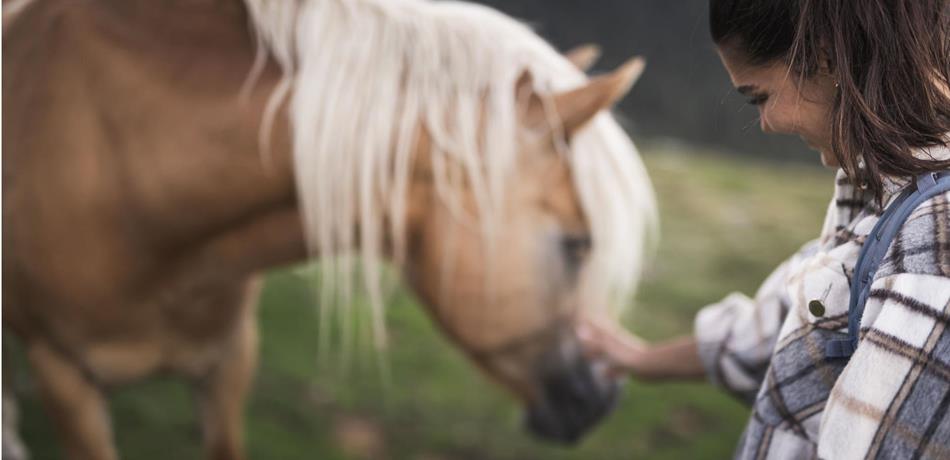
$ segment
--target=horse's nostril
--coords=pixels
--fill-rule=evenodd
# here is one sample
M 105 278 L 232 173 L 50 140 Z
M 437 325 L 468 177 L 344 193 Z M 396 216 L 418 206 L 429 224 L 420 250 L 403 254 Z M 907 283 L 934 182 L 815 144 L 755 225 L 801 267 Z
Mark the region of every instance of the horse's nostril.
M 580 357 L 549 364 L 541 375 L 542 397 L 529 408 L 525 422 L 530 431 L 543 439 L 566 443 L 575 443 L 609 412 L 614 406 L 619 392 L 617 383 L 597 375 L 591 363 Z

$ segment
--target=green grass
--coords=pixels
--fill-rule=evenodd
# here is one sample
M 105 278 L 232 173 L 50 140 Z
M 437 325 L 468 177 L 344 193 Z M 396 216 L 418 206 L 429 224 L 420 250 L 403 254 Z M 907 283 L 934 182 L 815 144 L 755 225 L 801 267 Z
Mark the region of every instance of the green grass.
M 334 459 L 369 457 L 404 459 L 692 459 L 728 457 L 746 420 L 747 409 L 715 388 L 702 384 L 627 384 L 621 406 L 580 445 L 568 448 L 537 443 L 521 430 L 519 409 L 501 389 L 487 382 L 439 334 L 407 292 L 398 292 L 387 314 L 393 341 L 387 357 L 391 376 L 385 384 L 372 357 L 360 356 L 346 373 L 317 360 L 318 324 L 311 291 L 304 278 L 289 270 L 271 274 L 261 302 L 261 364 L 248 410 L 246 429 L 251 459 L 309 458 Z M 637 333 L 653 341 L 690 332 L 692 315 L 701 307 L 737 290 L 751 294 L 772 268 L 818 232 L 832 189 L 833 173 L 810 167 L 762 164 L 700 151 L 683 152 L 681 147 L 656 145 L 645 149 L 645 160 L 660 199 L 662 225 L 662 241 L 627 323 Z M 117 392 L 111 403 L 120 452 L 128 459 L 200 458 L 200 436 L 187 387 L 175 380 L 156 380 Z M 60 458 L 52 432 L 25 372 L 16 374 L 23 435 L 36 459 Z M 7 365 L 22 367 L 22 357 L 9 337 L 3 342 Z

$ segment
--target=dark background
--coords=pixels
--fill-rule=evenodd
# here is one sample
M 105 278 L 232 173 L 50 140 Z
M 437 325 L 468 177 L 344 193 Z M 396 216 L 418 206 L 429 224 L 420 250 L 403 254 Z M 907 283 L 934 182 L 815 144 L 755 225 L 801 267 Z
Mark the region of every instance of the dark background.
M 647 70 L 620 107 L 635 138 L 675 138 L 691 143 L 770 160 L 799 161 L 818 164 L 817 155 L 809 153 L 798 137 L 762 135 L 758 126 L 757 111 L 732 89 L 728 76 L 721 65 L 710 37 L 707 16 L 708 0 L 478 0 L 524 21 L 562 51 L 588 42 L 602 46 L 603 55 L 593 72 L 609 71 L 633 55 L 641 55 L 647 58 Z

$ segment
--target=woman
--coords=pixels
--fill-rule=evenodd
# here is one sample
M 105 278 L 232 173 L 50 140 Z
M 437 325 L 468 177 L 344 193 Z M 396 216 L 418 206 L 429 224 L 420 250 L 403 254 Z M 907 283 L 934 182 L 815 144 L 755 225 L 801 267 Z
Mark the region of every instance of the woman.
M 822 164 L 838 170 L 836 189 L 820 236 L 786 261 L 767 279 L 753 300 L 737 293 L 701 310 L 695 319 L 695 336 L 649 345 L 590 320 L 577 332 L 593 352 L 604 354 L 617 371 L 646 381 L 704 377 L 751 402 L 754 410 L 735 454 L 740 458 L 950 458 L 950 192 L 925 201 L 904 224 L 875 275 L 861 325 L 860 341 L 850 360 L 825 358 L 825 343 L 846 337 L 850 281 L 861 246 L 885 207 L 917 174 L 950 169 L 950 3 L 946 0 L 710 0 L 710 28 L 723 63 L 738 91 L 759 109 L 763 132 L 796 134 L 821 155 Z

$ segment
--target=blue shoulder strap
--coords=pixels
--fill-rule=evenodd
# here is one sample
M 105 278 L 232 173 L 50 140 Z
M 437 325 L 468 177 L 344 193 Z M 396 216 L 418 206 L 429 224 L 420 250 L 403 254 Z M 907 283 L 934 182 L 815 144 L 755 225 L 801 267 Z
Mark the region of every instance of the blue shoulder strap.
M 830 341 L 826 345 L 826 358 L 850 358 L 858 344 L 859 328 L 874 276 L 891 243 L 911 213 L 924 202 L 941 193 L 950 191 L 950 171 L 924 173 L 917 177 L 915 183 L 905 188 L 899 196 L 885 211 L 867 238 L 861 250 L 852 278 L 848 316 L 848 338 Z

